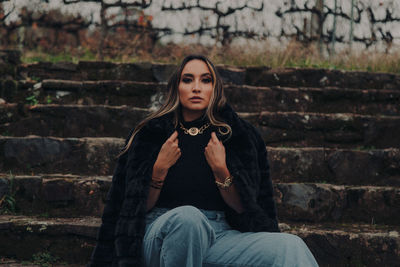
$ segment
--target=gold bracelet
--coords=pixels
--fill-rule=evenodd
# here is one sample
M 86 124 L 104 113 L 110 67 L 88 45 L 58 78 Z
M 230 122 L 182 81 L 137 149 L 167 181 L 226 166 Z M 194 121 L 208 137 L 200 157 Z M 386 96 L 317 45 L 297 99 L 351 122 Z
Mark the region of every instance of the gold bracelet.
M 150 182 L 150 187 L 157 189 L 161 189 L 163 185 L 164 181 L 165 180 L 156 180 L 152 178 Z
M 161 179 L 156 177 L 152 177 L 151 181 L 152 180 L 153 181 L 160 182 L 164 182 L 164 179 Z
M 228 189 L 231 185 L 233 181 L 233 176 L 231 175 L 225 178 L 223 183 L 216 180 L 215 181 L 216 185 L 221 189 L 225 189 L 224 190 Z
M 163 186 L 159 186 L 152 184 L 150 184 L 150 187 L 157 189 L 161 189 L 162 187 Z

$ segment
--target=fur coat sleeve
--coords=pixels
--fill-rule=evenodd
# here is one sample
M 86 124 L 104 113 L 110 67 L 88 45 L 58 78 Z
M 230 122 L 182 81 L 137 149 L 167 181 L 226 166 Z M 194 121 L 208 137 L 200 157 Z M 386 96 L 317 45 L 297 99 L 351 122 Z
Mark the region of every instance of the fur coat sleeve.
M 113 176 L 112 183 L 107 196 L 105 206 L 102 217 L 102 222 L 97 235 L 97 243 L 88 266 L 141 266 L 142 240 L 144 235 L 145 223 L 146 205 L 148 190 L 148 186 L 153 166 L 160 147 L 155 141 L 161 136 L 154 136 L 152 132 L 142 130 L 137 134 L 128 152 L 119 157 Z M 127 143 L 133 131 L 133 129 L 124 143 Z
M 227 163 L 231 173 L 234 177 L 233 181 L 239 193 L 245 212 L 239 214 L 232 209 L 228 209 L 225 213 L 229 224 L 238 230 L 244 232 L 259 232 L 263 231 L 270 232 L 280 232 L 278 225 L 275 203 L 273 197 L 273 188 L 269 173 L 269 166 L 267 158 L 267 153 L 266 146 L 258 131 L 250 124 L 241 120 L 246 130 L 248 142 L 243 144 L 241 149 L 237 148 L 235 149 L 240 152 L 227 151 Z

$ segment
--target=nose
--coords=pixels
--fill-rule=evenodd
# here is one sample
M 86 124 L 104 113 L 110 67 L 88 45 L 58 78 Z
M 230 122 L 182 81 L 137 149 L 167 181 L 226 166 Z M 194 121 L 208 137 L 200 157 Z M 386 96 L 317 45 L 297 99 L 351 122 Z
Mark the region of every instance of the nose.
M 196 82 L 194 82 L 192 90 L 195 91 L 200 91 L 200 84 L 197 80 Z

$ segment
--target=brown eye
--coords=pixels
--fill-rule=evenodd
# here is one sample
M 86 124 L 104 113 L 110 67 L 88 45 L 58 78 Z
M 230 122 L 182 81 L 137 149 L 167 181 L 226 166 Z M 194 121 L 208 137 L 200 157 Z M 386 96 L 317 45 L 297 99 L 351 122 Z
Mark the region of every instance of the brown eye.
M 189 78 L 184 78 L 183 77 L 182 82 L 186 83 L 190 83 L 191 81 L 191 79 Z
M 206 78 L 202 80 L 204 83 L 210 83 L 213 81 L 209 78 Z

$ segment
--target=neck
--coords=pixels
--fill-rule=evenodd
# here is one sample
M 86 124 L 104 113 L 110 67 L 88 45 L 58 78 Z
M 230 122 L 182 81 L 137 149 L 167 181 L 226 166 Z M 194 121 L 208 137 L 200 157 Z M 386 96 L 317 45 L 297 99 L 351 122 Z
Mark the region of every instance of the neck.
M 182 116 L 185 122 L 188 122 L 193 121 L 199 118 L 204 115 L 204 111 L 202 110 L 197 111 L 193 111 L 187 112 L 189 111 L 182 110 Z

